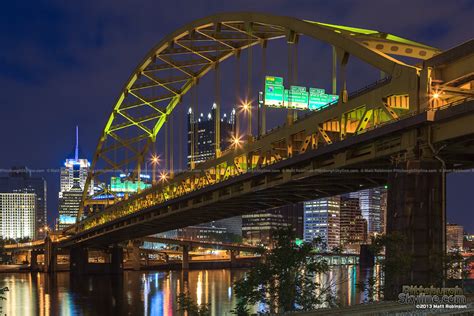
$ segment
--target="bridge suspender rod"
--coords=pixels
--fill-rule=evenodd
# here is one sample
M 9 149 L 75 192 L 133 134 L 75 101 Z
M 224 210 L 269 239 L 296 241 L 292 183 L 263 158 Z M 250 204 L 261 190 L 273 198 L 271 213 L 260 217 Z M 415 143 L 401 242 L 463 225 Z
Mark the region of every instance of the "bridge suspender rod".
M 247 50 L 248 50 L 248 58 L 247 81 L 247 88 L 246 101 L 248 108 L 248 118 L 247 133 L 249 138 L 251 139 L 252 133 L 252 107 L 251 96 L 252 90 L 251 92 L 252 76 L 252 50 L 251 41 L 252 27 L 251 23 L 248 23 L 248 30 L 247 28 L 248 36 L 248 42 L 249 46 Z
M 179 113 L 178 117 L 179 117 L 178 121 L 179 126 L 178 127 L 178 165 L 179 171 L 183 171 L 183 141 L 184 143 L 183 136 L 183 111 L 183 106 L 182 103 L 180 108 L 179 106 Z M 186 145 L 187 143 L 187 138 L 186 140 Z
M 188 120 L 189 119 L 188 125 L 189 123 L 189 128 L 188 132 L 190 133 L 190 138 L 189 153 L 190 159 L 189 163 L 190 163 L 189 167 L 191 170 L 194 169 L 194 117 L 195 113 L 194 98 L 196 86 L 194 86 L 192 91 L 191 110 L 188 112 L 189 114 Z
M 214 116 L 215 114 L 214 121 L 215 125 L 214 127 L 215 131 L 214 135 L 215 139 L 215 156 L 216 158 L 220 157 L 221 153 L 221 148 L 220 144 L 221 138 L 221 130 L 220 111 L 221 107 L 220 88 L 220 73 L 219 66 L 216 62 L 215 67 L 215 103 Z
M 332 94 L 335 95 L 337 94 L 337 55 L 335 46 L 332 46 Z
M 192 90 L 191 101 L 191 112 L 189 116 L 189 128 L 188 133 L 190 133 L 190 143 L 189 154 L 190 156 L 189 167 L 192 171 L 195 166 L 195 138 L 196 134 L 195 119 L 197 112 L 197 78 L 194 78 L 194 86 Z M 194 29 L 191 39 L 191 47 L 194 47 Z M 194 59 L 194 55 L 190 58 Z
M 298 76 L 297 78 L 298 70 L 298 48 L 297 43 L 298 45 L 297 38 L 297 34 L 295 34 L 295 39 L 292 45 L 293 47 L 293 61 L 292 68 L 293 76 L 293 80 L 292 80 L 295 85 L 298 83 Z M 293 121 L 296 121 L 298 115 L 298 111 L 294 109 L 293 114 Z
M 267 53 L 267 49 L 266 51 L 267 46 L 267 42 L 265 39 L 262 43 L 262 74 L 261 81 L 262 79 L 264 84 L 264 82 L 266 73 Z M 263 100 L 261 111 L 261 120 L 260 135 L 264 135 L 266 132 L 266 106 Z M 263 83 L 263 87 L 262 91 L 264 91 L 265 87 Z
M 290 30 L 289 30 L 287 35 L 288 53 L 287 55 L 288 59 L 288 73 L 287 75 L 290 86 L 295 84 L 294 79 L 294 46 L 296 39 L 296 35 L 294 31 Z M 287 113 L 287 123 L 288 125 L 292 125 L 294 121 L 295 111 L 292 109 L 288 108 Z M 290 95 L 289 98 L 290 100 Z
M 169 159 L 169 165 L 170 169 L 169 176 L 171 180 L 174 176 L 174 160 L 173 162 L 174 156 L 174 152 L 173 154 L 174 148 L 174 133 L 173 129 L 174 129 L 173 119 L 173 115 L 172 115 L 169 117 L 170 121 L 170 140 Z
M 197 130 L 196 117 L 198 117 L 198 83 L 196 80 L 195 84 L 193 94 L 192 115 L 192 122 L 191 126 L 192 130 L 191 137 L 192 135 L 191 148 L 191 169 L 194 169 L 195 165 L 196 145 Z
M 164 124 L 165 136 L 164 134 L 165 141 L 164 152 L 165 172 L 169 173 L 169 150 L 168 145 L 169 141 L 168 139 L 169 121 L 169 117 L 166 117 L 165 126 Z
M 234 133 L 234 137 L 239 140 L 240 134 L 240 129 L 239 125 L 240 123 L 239 119 L 240 113 L 240 108 L 239 110 L 241 100 L 240 99 L 240 55 L 241 51 L 237 49 L 236 54 L 236 59 L 235 80 L 235 94 L 236 92 L 235 98 L 236 98 L 235 102 L 236 102 L 235 106 L 236 112 L 235 112 Z

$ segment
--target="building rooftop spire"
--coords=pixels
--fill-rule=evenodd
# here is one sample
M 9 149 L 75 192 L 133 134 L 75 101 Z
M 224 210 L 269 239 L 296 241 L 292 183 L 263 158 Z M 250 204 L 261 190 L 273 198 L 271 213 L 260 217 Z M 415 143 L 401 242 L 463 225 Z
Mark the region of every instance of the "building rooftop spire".
M 79 156 L 79 138 L 78 125 L 76 125 L 76 137 L 75 152 L 74 156 L 76 161 L 78 160 Z

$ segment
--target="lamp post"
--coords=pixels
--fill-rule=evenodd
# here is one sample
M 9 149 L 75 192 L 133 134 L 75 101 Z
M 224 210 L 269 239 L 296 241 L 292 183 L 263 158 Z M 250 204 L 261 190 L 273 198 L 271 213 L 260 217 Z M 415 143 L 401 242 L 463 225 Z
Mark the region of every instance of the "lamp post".
M 152 184 L 155 184 L 156 174 L 156 166 L 160 164 L 160 157 L 159 155 L 153 154 L 150 160 L 150 161 L 152 165 Z

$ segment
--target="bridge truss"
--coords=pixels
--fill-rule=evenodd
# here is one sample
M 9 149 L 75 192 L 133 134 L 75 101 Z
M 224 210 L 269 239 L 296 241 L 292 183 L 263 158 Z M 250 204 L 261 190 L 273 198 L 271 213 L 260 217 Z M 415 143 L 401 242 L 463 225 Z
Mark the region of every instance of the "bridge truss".
M 240 56 L 242 51 L 257 45 L 264 47 L 268 41 L 280 39 L 291 45 L 297 45 L 299 37 L 304 36 L 333 45 L 339 70 L 338 77 L 342 84 L 339 88 L 339 102 L 256 138 L 251 138 L 241 146 L 235 146 L 221 154 L 216 147 L 216 159 L 204 163 L 140 193 L 141 198 L 127 201 L 127 197 L 114 199 L 119 204 L 91 216 L 76 226 L 79 231 L 85 230 L 154 205 L 177 198 L 196 190 L 228 180 L 233 177 L 270 166 L 283 160 L 359 135 L 386 123 L 467 97 L 458 91 L 461 83 L 448 80 L 433 82 L 431 68 L 403 63 L 398 57 L 410 57 L 419 62 L 427 60 L 441 52 L 435 48 L 390 34 L 371 30 L 334 25 L 285 17 L 251 13 L 230 13 L 216 15 L 195 21 L 168 35 L 151 50 L 131 75 L 122 89 L 100 137 L 87 180 L 80 212 L 78 219 L 82 219 L 84 207 L 98 202 L 86 194 L 87 188 L 93 183 L 101 188 L 100 195 L 108 192 L 108 179 L 112 173 L 133 170 L 131 177 L 138 181 L 145 159 L 153 149 L 153 144 L 159 139 L 171 115 L 183 98 L 210 71 L 218 69 L 220 63 L 227 59 Z M 363 90 L 349 94 L 345 85 L 346 67 L 351 55 L 383 72 L 386 77 Z M 430 97 L 438 91 L 443 91 L 442 97 L 434 99 Z

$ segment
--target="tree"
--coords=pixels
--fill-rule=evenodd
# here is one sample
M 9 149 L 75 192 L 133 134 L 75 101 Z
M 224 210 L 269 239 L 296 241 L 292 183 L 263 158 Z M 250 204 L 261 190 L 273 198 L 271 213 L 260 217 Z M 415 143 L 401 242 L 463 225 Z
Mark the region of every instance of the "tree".
M 178 309 L 176 310 L 179 312 L 186 312 L 188 316 L 207 316 L 211 315 L 209 310 L 210 304 L 203 304 L 199 305 L 195 303 L 193 299 L 190 296 L 190 292 L 185 292 L 187 293 L 180 293 L 177 298 Z
M 376 283 L 374 279 L 369 281 L 368 287 L 369 293 L 374 293 L 387 295 L 387 293 L 395 293 L 399 290 L 393 287 L 391 280 L 388 280 L 389 277 L 396 278 L 407 274 L 411 265 L 411 258 L 409 254 L 404 251 L 404 244 L 406 244 L 406 237 L 399 233 L 391 233 L 393 234 L 379 235 L 373 239 L 370 247 L 375 256 L 380 256 L 385 249 L 385 258 L 379 261 L 385 282 L 384 286 L 379 286 L 376 290 L 374 287 Z M 388 252 L 392 255 L 387 256 Z
M 0 300 L 6 300 L 5 293 L 9 291 L 9 288 L 7 287 L 2 287 L 4 288 L 0 288 Z M 4 311 L 3 310 L 2 306 L 0 304 L 0 312 Z
M 312 243 L 304 243 L 299 246 L 295 243 L 295 234 L 291 227 L 276 231 L 275 235 L 275 247 L 263 254 L 263 260 L 248 272 L 243 278 L 234 284 L 235 293 L 237 297 L 237 305 L 233 312 L 238 315 L 249 315 L 249 307 L 259 303 L 263 304 L 268 314 L 283 313 L 293 311 L 307 311 L 315 309 L 332 297 L 329 287 L 324 289 L 321 284 L 317 283 L 315 278 L 317 274 L 329 271 L 328 263 L 314 252 L 315 246 L 320 246 L 321 240 L 316 240 Z

